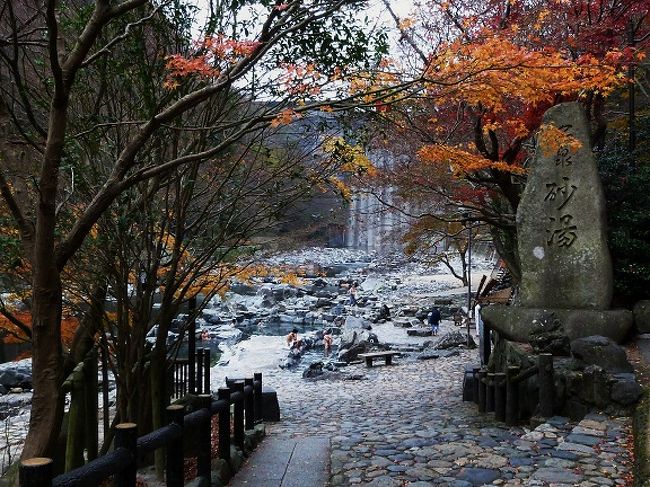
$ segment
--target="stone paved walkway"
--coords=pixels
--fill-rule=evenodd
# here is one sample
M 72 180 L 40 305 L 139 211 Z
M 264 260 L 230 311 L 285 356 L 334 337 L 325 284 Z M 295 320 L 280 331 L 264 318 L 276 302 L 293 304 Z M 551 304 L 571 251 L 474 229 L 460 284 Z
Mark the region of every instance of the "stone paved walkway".
M 464 364 L 476 362 L 475 352 L 464 351 L 461 356 L 416 363 L 401 362 L 396 366 L 367 369 L 361 365 L 350 366 L 349 372 L 365 375 L 365 380 L 334 380 L 308 381 L 300 379 L 283 380 L 281 375 L 270 375 L 264 380 L 277 390 L 283 419 L 267 429 L 271 438 L 299 439 L 321 434 L 331 440 L 329 484 L 309 482 L 306 486 L 330 485 L 334 487 L 357 485 L 380 487 L 422 487 L 434 485 L 465 487 L 476 485 L 597 486 L 629 485 L 631 461 L 626 445 L 630 431 L 630 418 L 608 418 L 594 413 L 578 423 L 557 416 L 532 431 L 521 427 L 508 427 L 494 421 L 492 414 L 479 415 L 475 405 L 461 401 L 461 383 Z M 257 463 L 254 455 L 251 464 Z

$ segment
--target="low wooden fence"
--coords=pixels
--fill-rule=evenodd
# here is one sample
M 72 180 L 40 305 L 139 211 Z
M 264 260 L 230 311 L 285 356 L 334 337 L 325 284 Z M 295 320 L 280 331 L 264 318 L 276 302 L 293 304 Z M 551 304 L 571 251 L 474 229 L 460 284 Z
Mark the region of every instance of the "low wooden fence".
M 553 360 L 553 354 L 540 354 L 537 358 L 537 363 L 522 371 L 519 366 L 508 366 L 505 372 L 488 372 L 487 367 L 476 367 L 472 368 L 473 386 L 472 399 L 476 402 L 480 413 L 494 412 L 496 420 L 503 421 L 508 425 L 515 425 L 520 417 L 521 410 L 519 392 L 519 385 L 537 374 L 538 394 L 537 414 L 541 417 L 549 417 L 553 416 L 555 396 Z
M 211 352 L 209 348 L 198 348 L 194 356 L 194 367 L 191 366 L 191 358 L 178 358 L 172 363 L 171 374 L 170 400 L 177 399 L 183 397 L 187 394 L 206 394 L 210 392 L 210 366 Z
M 19 470 L 19 487 L 95 487 L 108 478 L 113 477 L 113 486 L 118 487 L 135 487 L 138 460 L 160 448 L 166 448 L 165 478 L 167 487 L 182 487 L 184 483 L 184 471 L 183 437 L 186 432 L 192 431 L 198 439 L 196 446 L 197 456 L 197 478 L 201 477 L 211 483 L 211 452 L 212 416 L 218 413 L 218 456 L 230 463 L 231 435 L 236 447 L 243 448 L 245 439 L 245 430 L 250 430 L 264 417 L 262 395 L 262 373 L 255 373 L 254 377 L 231 382 L 231 387 L 218 388 L 218 399 L 214 401 L 210 393 L 197 396 L 197 409 L 187 414 L 184 405 L 171 405 L 167 407 L 169 424 L 140 438 L 136 437 L 137 425 L 133 423 L 119 423 L 115 429 L 114 450 L 72 471 L 53 478 L 53 461 L 48 458 L 33 458 L 22 461 Z

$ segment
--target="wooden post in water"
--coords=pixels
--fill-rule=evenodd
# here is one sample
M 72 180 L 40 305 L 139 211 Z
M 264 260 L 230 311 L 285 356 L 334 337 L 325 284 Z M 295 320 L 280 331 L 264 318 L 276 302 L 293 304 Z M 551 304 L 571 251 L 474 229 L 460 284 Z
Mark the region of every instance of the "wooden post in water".
M 236 401 L 234 407 L 234 441 L 236 446 L 243 449 L 245 436 L 244 433 L 244 401 L 242 397 L 242 401 Z M 232 385 L 233 392 L 241 392 L 243 396 L 244 385 L 244 381 L 235 381 Z
M 553 355 L 548 353 L 538 355 L 538 377 L 539 399 L 539 415 L 545 418 L 553 416 L 555 394 L 554 381 L 553 359 Z
M 517 424 L 519 413 L 519 401 L 518 392 L 519 384 L 513 381 L 514 377 L 519 373 L 521 367 L 515 366 L 508 366 L 506 374 L 506 403 L 505 420 L 507 425 L 511 426 Z
M 198 396 L 197 404 L 200 409 L 206 408 L 208 412 L 208 416 L 204 423 L 199 426 L 199 441 L 197 459 L 197 475 L 206 479 L 209 486 L 212 482 L 211 475 L 211 419 L 210 410 L 212 397 L 208 394 L 202 394 Z
M 21 461 L 19 468 L 19 483 L 20 487 L 52 487 L 53 471 L 53 463 L 52 459 L 43 457 L 37 457 Z
M 505 421 L 506 397 L 506 383 L 505 385 L 506 373 L 495 373 L 494 376 L 495 384 L 494 403 L 495 419 L 502 422 Z
M 219 412 L 218 423 L 218 450 L 220 458 L 230 462 L 230 390 L 228 387 L 218 388 L 218 399 L 226 402 L 227 406 L 225 409 Z
M 183 487 L 184 483 L 183 439 L 182 434 L 179 438 L 172 441 L 166 446 L 166 483 L 167 487 Z M 166 408 L 167 410 L 169 424 L 175 424 L 179 426 L 182 432 L 184 421 L 184 406 L 180 405 L 171 405 Z
M 131 454 L 131 460 L 129 465 L 124 469 L 114 475 L 114 487 L 135 487 L 136 483 L 137 461 L 137 425 L 134 423 L 120 423 L 115 428 L 115 449 L 122 448 L 126 449 Z

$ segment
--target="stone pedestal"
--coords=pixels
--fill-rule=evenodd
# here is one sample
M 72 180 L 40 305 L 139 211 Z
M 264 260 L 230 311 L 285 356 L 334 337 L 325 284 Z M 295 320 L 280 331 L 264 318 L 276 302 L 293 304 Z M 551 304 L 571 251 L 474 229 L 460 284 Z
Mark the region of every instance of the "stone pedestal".
M 500 337 L 517 342 L 530 343 L 530 333 L 538 328 L 536 325 L 552 313 L 559 321 L 564 332 L 569 340 L 596 335 L 604 336 L 618 343 L 624 340 L 633 324 L 633 312 L 626 310 L 586 310 L 551 308 L 528 308 L 510 307 L 502 305 L 494 305 L 483 308 L 481 313 L 483 320 L 499 333 Z

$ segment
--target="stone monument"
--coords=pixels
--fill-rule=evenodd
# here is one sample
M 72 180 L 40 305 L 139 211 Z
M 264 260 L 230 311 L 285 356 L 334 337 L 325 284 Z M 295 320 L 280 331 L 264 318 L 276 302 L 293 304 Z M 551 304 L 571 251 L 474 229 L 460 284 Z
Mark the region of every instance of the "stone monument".
M 565 144 L 550 153 L 538 143 L 526 186 L 517 213 L 518 248 L 522 277 L 517 304 L 511 307 L 493 306 L 485 308 L 482 314 L 485 322 L 507 339 L 522 342 L 530 342 L 531 334 L 540 323 L 550 322 L 549 316 L 561 324 L 562 332 L 570 339 L 594 335 L 602 335 L 621 342 L 632 325 L 632 313 L 625 310 L 610 310 L 613 286 L 612 267 L 606 240 L 605 198 L 590 144 L 588 123 L 579 102 L 559 104 L 548 110 L 543 123 L 553 125 L 581 144 L 579 148 L 571 148 Z

